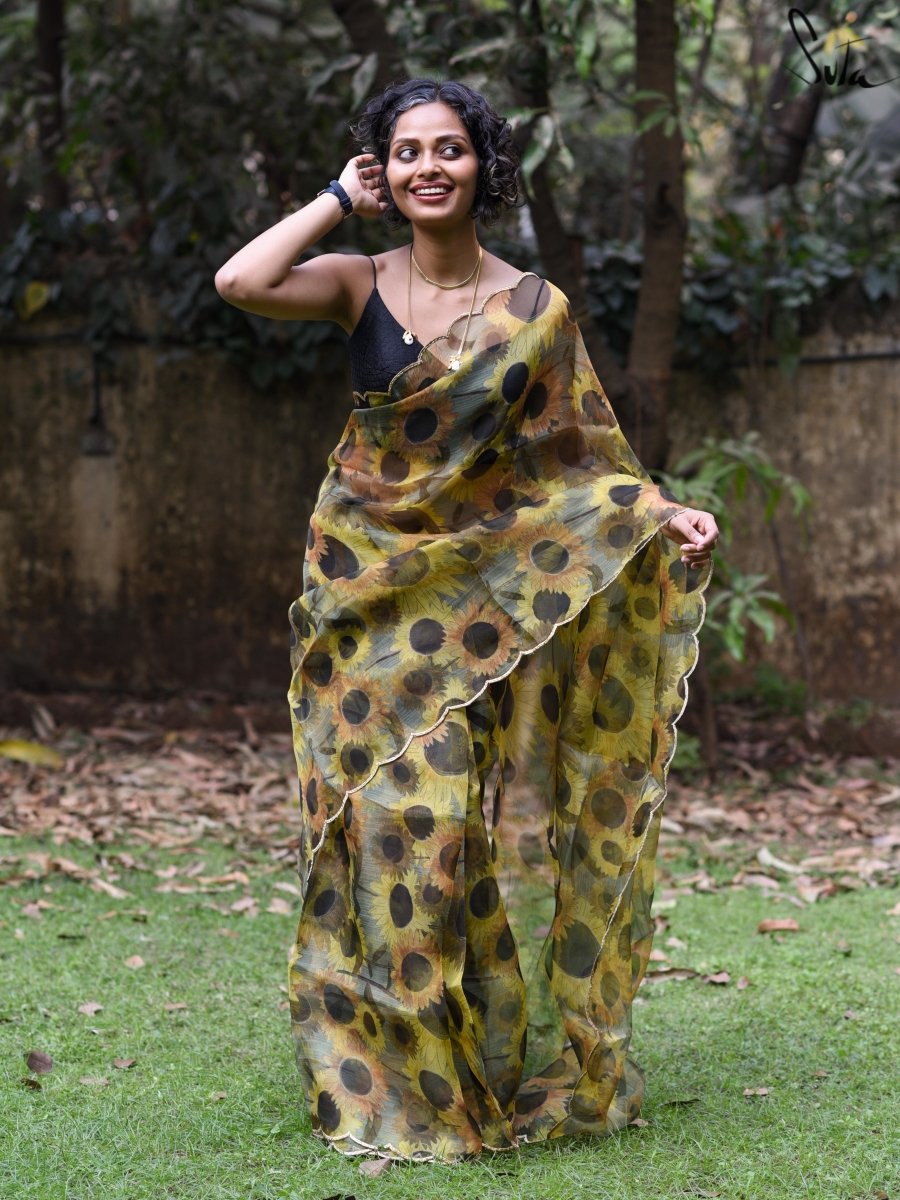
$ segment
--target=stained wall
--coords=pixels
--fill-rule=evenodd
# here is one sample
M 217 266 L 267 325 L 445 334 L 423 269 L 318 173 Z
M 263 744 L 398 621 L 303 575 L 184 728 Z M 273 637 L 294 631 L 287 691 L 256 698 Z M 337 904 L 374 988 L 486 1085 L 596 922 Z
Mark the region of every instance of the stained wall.
M 99 392 L 86 348 L 63 336 L 75 323 L 38 317 L 21 330 L 34 344 L 0 345 L 0 613 L 0 684 L 29 688 L 220 689 L 247 696 L 286 692 L 289 680 L 287 609 L 300 590 L 307 523 L 329 452 L 339 440 L 352 401 L 342 363 L 331 374 L 258 393 L 236 369 L 208 353 L 163 354 L 148 344 L 122 343 L 117 367 L 99 374 Z M 900 606 L 897 572 L 897 449 L 900 337 L 897 309 L 861 326 L 858 313 L 839 313 L 803 346 L 804 362 L 791 380 L 773 367 L 742 371 L 740 388 L 727 389 L 678 371 L 672 420 L 673 458 L 708 434 L 758 429 L 768 452 L 808 487 L 815 501 L 803 527 L 790 518 L 786 504 L 777 520 L 778 549 L 758 518 L 740 514 L 732 554 L 744 570 L 766 571 L 797 608 L 800 634 L 782 631 L 775 645 L 758 651 L 796 678 L 806 678 L 820 698 L 895 700 Z M 91 422 L 99 395 L 102 425 Z

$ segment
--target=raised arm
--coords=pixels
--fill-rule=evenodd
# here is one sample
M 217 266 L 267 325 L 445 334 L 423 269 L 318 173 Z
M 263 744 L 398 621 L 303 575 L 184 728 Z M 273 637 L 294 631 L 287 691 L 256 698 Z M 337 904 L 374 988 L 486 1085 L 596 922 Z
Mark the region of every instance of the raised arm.
M 215 286 L 221 297 L 238 308 L 267 317 L 286 320 L 332 320 L 349 330 L 352 324 L 351 305 L 352 282 L 360 260 L 344 254 L 324 254 L 297 266 L 295 260 L 345 218 L 339 201 L 333 193 L 325 193 L 256 237 L 228 260 L 215 275 Z M 370 153 L 351 158 L 337 179 L 351 199 L 354 214 L 376 218 L 385 206 L 381 185 L 382 167 Z

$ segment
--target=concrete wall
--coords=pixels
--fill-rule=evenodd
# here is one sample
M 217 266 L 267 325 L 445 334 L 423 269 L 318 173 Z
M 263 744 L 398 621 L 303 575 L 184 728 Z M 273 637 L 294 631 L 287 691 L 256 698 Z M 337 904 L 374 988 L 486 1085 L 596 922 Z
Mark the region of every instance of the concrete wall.
M 721 392 L 679 373 L 672 423 L 673 461 L 709 433 L 740 435 L 754 428 L 774 461 L 799 479 L 812 494 L 812 507 L 799 522 L 791 516 L 790 499 L 783 500 L 774 520 L 780 553 L 760 517 L 737 517 L 732 555 L 744 571 L 765 572 L 798 615 L 798 634 L 784 628 L 772 646 L 753 638 L 754 651 L 791 677 L 805 680 L 817 698 L 843 700 L 857 697 L 897 704 L 900 693 L 897 647 L 900 643 L 900 560 L 898 556 L 898 411 L 900 407 L 900 308 L 887 309 L 873 320 L 849 305 L 832 309 L 829 324 L 804 342 L 802 365 L 791 379 L 773 367 L 740 370 L 741 389 Z
M 33 348 L 3 347 L 0 404 L 5 435 L 0 446 L 0 683 L 24 687 L 176 688 L 185 684 L 255 694 L 288 687 L 288 605 L 299 594 L 308 516 L 330 452 L 341 434 L 350 400 L 343 378 L 275 388 L 265 395 L 253 391 L 236 371 L 207 353 L 158 361 L 154 348 L 132 344 L 120 346 L 120 366 L 102 381 L 101 404 L 114 451 L 111 455 L 86 455 L 82 448 L 93 406 L 91 359 L 77 344 L 43 344 Z M 58 326 L 46 321 L 41 332 L 52 333 Z
M 278 694 L 289 686 L 287 608 L 299 591 L 308 515 L 352 402 L 345 372 L 258 393 L 233 368 L 204 353 L 159 358 L 156 348 L 134 344 L 119 345 L 119 366 L 101 377 L 100 397 L 112 454 L 90 454 L 93 366 L 84 346 L 62 340 L 0 347 L 0 613 L 0 684 L 29 688 L 224 689 L 245 696 Z M 815 499 L 806 545 L 790 519 L 779 522 L 788 574 L 810 650 L 805 667 L 789 634 L 765 654 L 799 677 L 808 669 L 820 697 L 895 697 L 898 614 L 895 490 L 899 359 L 862 357 L 853 362 L 804 364 L 792 381 L 774 369 L 744 375 L 744 391 L 727 393 L 680 373 L 672 430 L 676 455 L 706 433 L 758 428 L 771 454 L 810 487 Z M 900 349 L 896 312 L 851 335 L 837 321 L 806 344 L 805 355 L 896 354 Z M 735 549 L 744 568 L 777 572 L 769 536 L 751 522 L 742 526 Z M 57 319 L 37 318 L 20 332 L 47 337 L 75 327 Z

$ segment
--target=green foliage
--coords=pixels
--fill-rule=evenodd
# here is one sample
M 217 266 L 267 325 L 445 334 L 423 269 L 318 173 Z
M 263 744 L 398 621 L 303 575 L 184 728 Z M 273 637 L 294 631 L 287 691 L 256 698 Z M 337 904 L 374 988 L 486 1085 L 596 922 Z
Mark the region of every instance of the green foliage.
M 770 522 L 784 494 L 791 498 L 793 515 L 798 516 L 811 505 L 811 494 L 797 479 L 774 464 L 761 444 L 759 432 L 751 430 L 739 438 L 729 437 L 722 438 L 706 437 L 698 447 L 681 457 L 672 469 L 672 474 L 663 476 L 665 485 L 686 501 L 688 494 L 707 507 L 715 506 L 722 510 L 719 523 L 726 540 L 731 538 L 735 503 L 742 504 L 748 497 L 748 490 L 752 486 L 763 503 L 764 519 Z
M 738 662 L 744 661 L 747 635 L 751 624 L 761 630 L 767 642 L 773 642 L 776 632 L 775 615 L 790 618 L 790 613 L 775 591 L 766 587 L 767 576 L 759 573 L 745 573 L 723 559 L 718 565 L 718 586 L 713 589 L 707 608 L 706 624 L 708 628 L 707 639 L 719 640 L 729 655 Z
M 805 222 L 795 217 L 773 222 L 767 230 L 754 233 L 748 221 L 732 210 L 695 231 L 685 264 L 676 346 L 677 362 L 730 385 L 736 385 L 735 362 L 771 341 L 780 369 L 790 375 L 798 365 L 802 336 L 811 331 L 820 305 L 851 283 L 859 286 L 861 306 L 876 315 L 887 300 L 900 296 L 900 241 L 867 250 L 868 262 L 859 250 L 836 244 L 804 227 Z M 638 243 L 612 240 L 587 248 L 585 258 L 591 310 L 620 361 L 625 363 L 639 294 L 643 257 Z
M 802 680 L 789 679 L 775 666 L 764 661 L 754 665 L 752 697 L 771 715 L 783 715 L 800 716 L 806 711 L 808 699 L 807 686 Z
M 351 149 L 347 123 L 374 83 L 379 47 L 360 54 L 330 7 L 307 0 L 272 0 L 248 6 L 233 0 L 186 0 L 111 8 L 100 0 L 69 0 L 65 52 L 66 133 L 57 160 L 70 188 L 70 211 L 58 214 L 44 210 L 37 120 L 45 100 L 37 90 L 34 8 L 0 15 L 0 128 L 5 150 L 7 235 L 0 253 L 0 329 L 13 329 L 42 309 L 83 314 L 83 340 L 103 358 L 119 338 L 145 335 L 146 315 L 136 309 L 137 285 L 152 294 L 160 316 L 150 340 L 210 348 L 241 364 L 259 388 L 309 372 L 341 337 L 333 327 L 258 320 L 222 302 L 211 283 L 216 270 L 235 250 L 314 195 Z M 622 360 L 626 356 L 642 267 L 636 236 L 641 215 L 640 176 L 628 173 L 634 136 L 658 120 L 671 130 L 677 120 L 688 145 L 689 248 L 677 351 L 681 362 L 714 372 L 727 384 L 730 364 L 772 338 L 783 369 L 789 370 L 824 298 L 857 280 L 861 300 L 874 311 L 900 294 L 900 244 L 896 229 L 897 152 L 890 138 L 851 96 L 829 96 L 834 117 L 810 148 L 799 185 L 748 197 L 739 171 L 757 154 L 765 133 L 761 80 L 735 49 L 757 34 L 779 44 L 785 13 L 761 9 L 757 31 L 738 25 L 725 39 L 712 27 L 720 8 L 710 0 L 679 4 L 679 113 L 652 90 L 635 91 L 633 6 L 621 0 L 543 0 L 527 5 L 488 0 L 462 6 L 388 0 L 381 6 L 397 56 L 410 74 L 453 75 L 483 89 L 519 130 L 526 191 L 539 165 L 548 169 L 565 226 L 583 241 L 592 308 Z M 329 248 L 375 251 L 391 243 L 379 225 L 351 221 L 330 237 Z M 515 261 L 540 269 L 533 240 L 513 216 L 497 237 L 515 246 Z M 524 100 L 534 82 L 550 103 L 537 109 Z M 703 88 L 694 96 L 695 75 L 709 41 Z
M 871 720 L 878 710 L 876 703 L 867 697 L 853 697 L 847 701 L 831 706 L 827 709 L 828 716 L 845 720 L 855 729 L 861 729 Z
M 763 573 L 745 573 L 727 556 L 736 518 L 749 503 L 762 504 L 763 520 L 771 523 L 783 498 L 790 497 L 793 517 L 798 517 L 811 505 L 811 494 L 792 476 L 775 465 L 761 445 L 757 431 L 750 431 L 741 438 L 705 438 L 699 447 L 681 458 L 671 472 L 658 472 L 657 479 L 683 503 L 713 511 L 721 532 L 714 573 L 707 600 L 707 615 L 701 633 L 716 659 L 726 656 L 737 662 L 745 662 L 747 637 L 754 626 L 770 644 L 777 633 L 777 618 L 793 623 L 792 613 Z
M 685 777 L 702 773 L 707 770 L 703 757 L 700 739 L 680 728 L 677 730 L 676 749 L 671 765 L 671 769 L 674 774 L 681 777 Z
M 331 55 L 343 35 L 336 21 L 285 12 L 279 28 L 234 4 L 180 2 L 165 12 L 144 8 L 125 23 L 111 22 L 107 5 L 94 1 L 70 6 L 67 46 L 68 112 L 67 140 L 61 156 L 73 199 L 69 213 L 46 211 L 34 197 L 39 191 L 39 162 L 27 149 L 33 125 L 19 121 L 13 197 L 26 200 L 24 217 L 0 255 L 0 325 L 10 326 L 28 314 L 27 289 L 36 279 L 51 284 L 45 302 L 84 314 L 83 340 L 106 356 L 117 338 L 142 336 L 143 324 L 134 302 L 135 284 L 152 293 L 160 317 L 150 340 L 212 348 L 242 365 L 258 388 L 307 373 L 316 366 L 319 347 L 339 336 L 330 326 L 266 321 L 223 303 L 212 284 L 215 271 L 240 246 L 319 190 L 336 154 L 349 153 L 346 125 L 352 93 L 369 87 L 360 57 Z M 12 61 L 33 59 L 32 29 L 23 24 L 7 27 L 1 78 L 10 82 Z

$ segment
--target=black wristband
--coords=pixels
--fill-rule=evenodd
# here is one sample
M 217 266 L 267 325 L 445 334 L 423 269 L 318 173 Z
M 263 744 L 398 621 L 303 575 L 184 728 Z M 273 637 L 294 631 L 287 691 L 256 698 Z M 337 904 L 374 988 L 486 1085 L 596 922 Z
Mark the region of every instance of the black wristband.
M 316 194 L 319 195 L 330 193 L 335 195 L 339 201 L 344 215 L 343 220 L 353 214 L 353 207 L 352 202 L 348 194 L 339 181 L 335 179 L 330 181 L 329 186 Z

